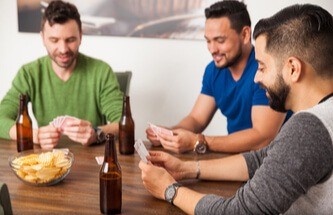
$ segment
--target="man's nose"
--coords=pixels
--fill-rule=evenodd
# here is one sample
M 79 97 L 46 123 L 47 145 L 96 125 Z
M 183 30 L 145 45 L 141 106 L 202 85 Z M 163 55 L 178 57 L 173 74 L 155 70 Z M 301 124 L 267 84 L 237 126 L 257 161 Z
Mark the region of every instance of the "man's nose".
M 216 53 L 218 49 L 217 50 L 217 45 L 213 42 L 209 44 L 208 45 L 208 49 L 211 54 Z
M 61 41 L 59 44 L 59 45 L 58 49 L 60 53 L 66 53 L 68 50 L 68 45 L 65 41 Z
M 254 82 L 257 83 L 261 82 L 262 80 L 262 73 L 259 71 L 257 71 L 254 78 Z

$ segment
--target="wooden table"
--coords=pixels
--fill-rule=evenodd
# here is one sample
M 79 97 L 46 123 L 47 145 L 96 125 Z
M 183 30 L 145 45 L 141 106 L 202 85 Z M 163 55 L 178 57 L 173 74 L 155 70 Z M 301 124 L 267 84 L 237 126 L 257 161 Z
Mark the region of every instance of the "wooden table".
M 69 148 L 75 157 L 75 160 L 70 173 L 63 181 L 56 185 L 47 187 L 35 187 L 27 185 L 20 181 L 14 174 L 10 168 L 8 162 L 8 157 L 16 152 L 16 142 L 2 139 L 0 139 L 0 181 L 8 185 L 14 214 L 100 214 L 99 201 L 99 167 L 94 156 L 99 156 L 104 154 L 104 145 L 85 147 L 69 141 L 62 141 L 57 148 Z M 117 155 L 122 169 L 122 214 L 184 214 L 181 210 L 164 201 L 156 199 L 147 192 L 142 183 L 140 170 L 138 167 L 140 157 L 136 153 L 133 155 Z M 241 182 L 213 182 L 193 180 L 184 180 L 182 184 L 194 190 L 204 193 L 211 193 L 227 197 L 233 196 L 238 188 L 241 186 Z M 221 157 L 226 155 L 214 153 L 210 153 L 199 157 L 202 159 L 207 159 Z M 193 153 L 188 153 L 181 155 L 176 155 L 182 159 L 197 159 Z M 162 147 L 157 149 L 162 150 Z

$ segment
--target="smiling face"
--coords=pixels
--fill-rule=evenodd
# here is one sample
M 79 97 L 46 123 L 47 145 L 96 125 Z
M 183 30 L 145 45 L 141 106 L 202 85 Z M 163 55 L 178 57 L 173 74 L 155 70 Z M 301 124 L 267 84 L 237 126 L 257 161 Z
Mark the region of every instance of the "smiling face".
M 270 55 L 265 51 L 266 43 L 266 36 L 259 36 L 256 40 L 255 52 L 256 54 L 256 59 L 259 65 L 254 81 L 260 84 L 262 88 L 266 90 L 266 95 L 268 98 L 270 103 L 270 107 L 275 110 L 281 112 L 287 112 L 286 104 L 288 96 L 290 91 L 290 87 L 285 81 L 282 74 L 283 74 L 284 67 L 281 62 L 274 61 L 274 56 Z
M 223 17 L 221 18 L 210 18 L 206 20 L 205 29 L 205 37 L 207 44 L 208 49 L 212 56 L 216 66 L 220 68 L 225 67 L 229 67 L 233 65 L 238 62 L 242 54 L 242 39 L 240 35 L 235 30 L 231 28 L 231 24 L 228 18 Z
M 75 20 L 70 20 L 63 24 L 58 24 L 56 23 L 50 27 L 49 22 L 45 22 L 45 24 L 41 33 L 44 45 L 49 55 L 52 60 L 53 67 L 65 69 L 73 69 L 75 66 L 79 48 L 81 41 L 82 35 L 79 29 L 78 25 Z

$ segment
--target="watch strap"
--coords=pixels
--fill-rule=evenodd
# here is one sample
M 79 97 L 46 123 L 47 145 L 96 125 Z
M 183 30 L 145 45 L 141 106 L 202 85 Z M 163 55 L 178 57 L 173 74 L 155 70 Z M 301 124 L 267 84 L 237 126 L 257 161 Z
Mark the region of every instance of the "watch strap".
M 94 129 L 96 137 L 96 144 L 99 144 L 104 142 L 105 140 L 105 135 L 101 128 L 97 127 L 92 128 Z
M 208 147 L 204 135 L 199 133 L 198 135 L 197 133 L 197 140 L 194 146 L 194 152 L 196 152 L 198 154 L 202 154 L 206 153 Z

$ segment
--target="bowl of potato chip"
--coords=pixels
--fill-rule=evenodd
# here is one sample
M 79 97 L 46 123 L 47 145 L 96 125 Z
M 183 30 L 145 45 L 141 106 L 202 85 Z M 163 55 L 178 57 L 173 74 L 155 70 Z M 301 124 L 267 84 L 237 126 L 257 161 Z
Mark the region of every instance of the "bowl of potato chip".
M 74 161 L 74 155 L 67 149 L 55 149 L 46 151 L 39 149 L 34 149 L 21 152 L 13 155 L 9 157 L 9 164 L 15 174 L 20 180 L 29 185 L 38 186 L 48 186 L 56 184 L 63 180 L 69 173 L 72 165 Z

